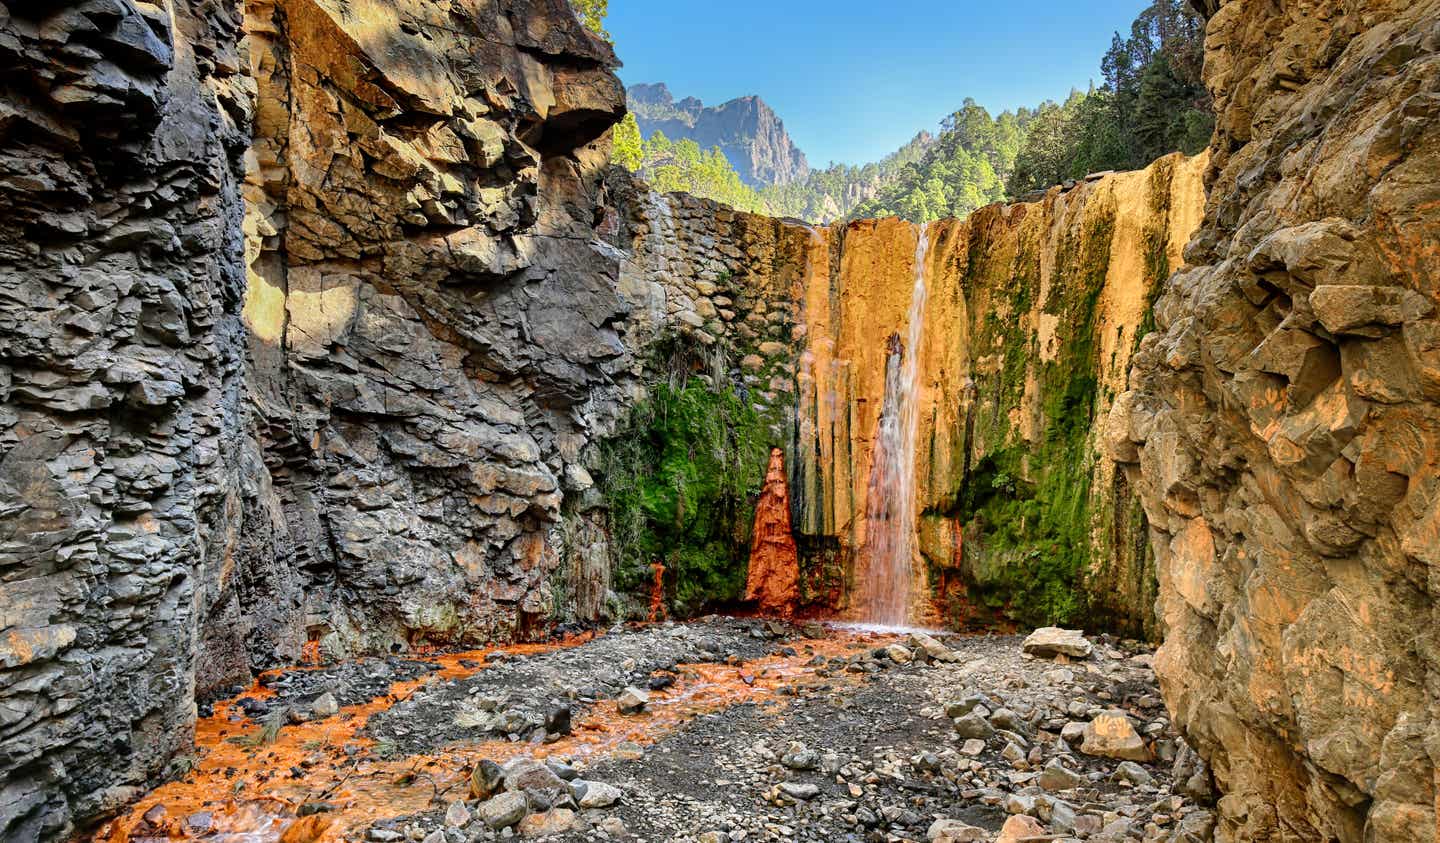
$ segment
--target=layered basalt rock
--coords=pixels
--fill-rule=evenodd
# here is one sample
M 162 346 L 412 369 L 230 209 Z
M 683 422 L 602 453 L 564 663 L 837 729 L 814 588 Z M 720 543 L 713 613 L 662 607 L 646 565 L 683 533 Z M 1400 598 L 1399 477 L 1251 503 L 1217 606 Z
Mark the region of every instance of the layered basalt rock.
M 25 841 L 60 837 L 134 797 L 172 763 L 183 766 L 197 695 L 300 656 L 309 640 L 331 655 L 512 634 L 551 610 L 563 494 L 589 484 L 578 457 L 594 430 L 615 415 L 632 366 L 616 326 L 627 310 L 616 290 L 620 254 L 598 239 L 606 132 L 624 108 L 610 48 L 582 28 L 562 0 L 462 3 L 283 0 L 242 3 L 87 0 L 0 8 L 0 187 L 8 210 L 0 231 L 0 837 Z
M 1440 318 L 1440 253 L 1440 6 L 1437 2 L 1253 3 L 1208 1 L 1206 78 L 1218 108 L 1206 219 L 1186 255 L 1191 267 L 1174 276 L 1154 309 L 1160 330 L 1141 343 L 1129 391 L 1115 403 L 1109 438 L 1113 457 L 1130 464 L 1150 522 L 1160 581 L 1159 609 L 1166 639 L 1155 666 L 1176 721 L 1210 764 L 1224 796 L 1219 803 L 1221 840 L 1433 841 L 1436 837 L 1437 767 L 1440 760 L 1440 615 Z
M 0 838 L 41 841 L 69 833 L 74 818 L 94 816 L 124 804 L 190 742 L 185 726 L 194 716 L 194 673 L 209 590 L 232 565 L 240 524 L 233 511 L 256 453 L 244 413 L 244 329 L 238 315 L 245 284 L 240 254 L 241 162 L 249 133 L 250 97 L 239 60 L 240 14 L 224 4 L 178 4 L 173 13 L 151 3 L 56 2 L 0 6 L 0 248 Z
M 243 311 L 252 363 L 248 370 L 268 488 L 247 535 L 252 551 L 237 555 L 238 578 L 207 632 L 216 651 L 294 660 L 308 638 L 327 655 L 511 636 L 553 609 L 547 581 L 561 566 L 558 531 L 562 496 L 589 483 L 577 457 L 629 365 L 616 326 L 627 310 L 616 292 L 617 255 L 595 235 L 607 150 L 600 140 L 624 108 L 610 48 L 580 27 L 562 4 L 254 0 L 246 6 L 250 71 L 260 104 L 245 182 L 247 291 Z M 279 598 L 265 615 L 245 618 L 252 581 Z

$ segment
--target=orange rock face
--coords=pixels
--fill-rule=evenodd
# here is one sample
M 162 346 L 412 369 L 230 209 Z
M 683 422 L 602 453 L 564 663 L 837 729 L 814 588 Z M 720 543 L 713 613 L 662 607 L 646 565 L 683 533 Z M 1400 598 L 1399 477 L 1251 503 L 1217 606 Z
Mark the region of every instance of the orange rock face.
M 792 615 L 798 598 L 799 564 L 797 547 L 791 529 L 789 496 L 783 451 L 773 447 L 761 497 L 757 506 L 747 581 L 746 601 L 755 601 L 762 612 L 784 616 Z

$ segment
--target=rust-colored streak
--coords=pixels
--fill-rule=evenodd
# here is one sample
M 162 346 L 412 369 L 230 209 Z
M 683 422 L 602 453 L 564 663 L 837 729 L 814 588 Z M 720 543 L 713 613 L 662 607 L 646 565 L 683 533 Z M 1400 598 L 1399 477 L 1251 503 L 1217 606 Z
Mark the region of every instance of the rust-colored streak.
M 746 589 L 746 600 L 756 602 L 761 612 L 786 617 L 793 615 L 798 598 L 799 565 L 797 547 L 792 533 L 790 504 L 783 452 L 778 448 L 772 448 L 763 491 L 757 504 Z
M 656 561 L 652 563 L 653 578 L 650 597 L 649 620 L 653 624 L 664 619 L 666 615 L 664 587 L 664 576 L 666 569 L 662 562 Z
M 888 643 L 893 638 L 846 631 L 826 639 L 796 643 L 791 655 L 772 656 L 739 666 L 718 664 L 679 665 L 680 681 L 667 690 L 653 692 L 646 710 L 638 715 L 620 715 L 613 700 L 600 702 L 576 719 L 573 734 L 549 744 L 489 740 L 454 745 L 432 754 L 383 759 L 363 730 L 370 715 L 385 710 L 430 683 L 466 677 L 483 670 L 486 650 L 425 657 L 442 668 L 420 679 L 394 684 L 387 694 L 368 703 L 343 708 L 337 716 L 283 727 L 272 744 L 248 747 L 229 739 L 256 733 L 260 726 L 246 720 L 234 703 L 216 704 L 213 716 L 196 721 L 197 764 L 183 779 L 161 786 L 136 803 L 129 812 L 105 825 L 91 838 L 94 843 L 147 843 L 173 839 L 220 839 L 250 843 L 336 843 L 354 838 L 374 821 L 433 809 L 464 795 L 470 770 L 483 758 L 501 763 L 520 755 L 586 760 L 606 757 L 625 741 L 645 745 L 673 732 L 695 716 L 742 704 L 783 700 L 777 691 L 815 684 L 858 681 L 856 673 L 823 679 L 808 662 L 816 655 L 838 656 Z M 488 653 L 535 654 L 589 640 L 573 638 L 559 644 L 506 646 Z M 297 818 L 301 805 L 324 801 L 335 808 L 321 819 Z M 199 812 L 210 815 L 210 831 L 203 836 L 189 832 L 186 819 Z M 141 817 L 158 806 L 165 806 L 158 831 Z M 268 699 L 274 693 L 257 682 L 241 696 Z

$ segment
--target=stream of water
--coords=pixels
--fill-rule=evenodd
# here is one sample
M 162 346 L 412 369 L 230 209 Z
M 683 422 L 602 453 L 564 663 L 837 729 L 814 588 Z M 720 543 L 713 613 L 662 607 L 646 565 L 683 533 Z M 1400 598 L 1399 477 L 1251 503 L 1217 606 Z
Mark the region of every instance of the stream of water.
M 915 470 L 918 430 L 919 357 L 923 334 L 926 299 L 925 262 L 929 244 L 928 225 L 919 227 L 914 260 L 914 280 L 904 342 L 897 333 L 890 337 L 887 357 L 884 401 L 873 458 L 867 508 L 866 575 L 861 587 L 863 619 L 876 624 L 902 627 L 909 619 L 912 597 L 916 510 Z

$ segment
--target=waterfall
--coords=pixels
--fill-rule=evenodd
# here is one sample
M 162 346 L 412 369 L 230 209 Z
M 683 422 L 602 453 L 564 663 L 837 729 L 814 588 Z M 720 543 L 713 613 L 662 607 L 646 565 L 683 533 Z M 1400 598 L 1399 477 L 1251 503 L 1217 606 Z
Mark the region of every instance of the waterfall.
M 919 360 L 926 302 L 925 261 L 929 244 L 928 225 L 920 225 L 914 259 L 914 280 L 904 343 L 896 332 L 888 340 L 884 400 L 873 454 L 866 515 L 866 577 L 861 586 L 861 609 L 865 620 L 882 625 L 901 626 L 907 623 L 912 599 L 913 564 L 916 533 L 916 462 L 920 381 Z

